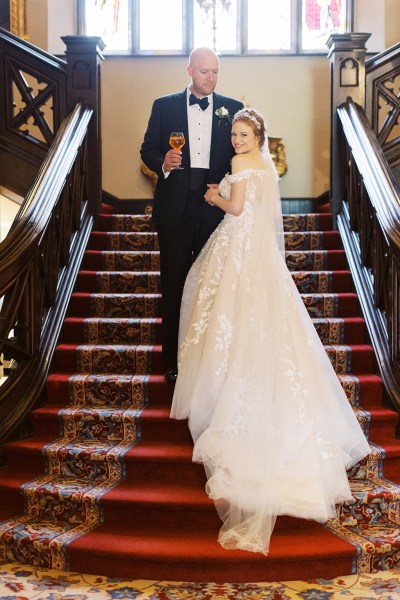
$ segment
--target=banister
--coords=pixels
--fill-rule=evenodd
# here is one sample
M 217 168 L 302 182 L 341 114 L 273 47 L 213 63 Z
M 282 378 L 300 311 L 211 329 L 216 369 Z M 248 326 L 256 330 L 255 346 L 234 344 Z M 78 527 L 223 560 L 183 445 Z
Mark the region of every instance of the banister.
M 24 200 L 11 229 L 0 247 L 0 358 L 7 361 L 8 377 L 0 384 L 0 444 L 19 432 L 20 426 L 40 399 L 80 264 L 101 203 L 101 69 L 103 42 L 98 36 L 69 36 L 62 38 L 66 46 L 66 60 L 62 60 L 4 30 L 0 30 L 0 76 L 4 92 L 0 97 L 0 183 L 22 196 Z
M 54 141 L 33 185 L 14 220 L 13 225 L 7 236 L 0 245 L 0 271 L 2 275 L 0 285 L 0 295 L 2 295 L 16 275 L 15 271 L 23 256 L 33 245 L 37 244 L 50 218 L 62 184 L 65 180 L 84 137 L 93 111 L 78 104 L 72 113 L 65 120 L 57 133 Z
M 367 76 L 375 69 L 379 69 L 383 66 L 389 65 L 394 59 L 398 58 L 400 50 L 400 42 L 396 44 L 373 56 L 369 58 L 365 61 L 366 72 Z
M 57 342 L 72 290 L 94 221 L 94 215 L 87 197 L 87 173 L 85 169 L 87 162 L 87 137 L 93 111 L 78 104 L 62 124 L 35 181 L 24 202 L 9 233 L 0 245 L 0 269 L 1 273 L 0 292 L 2 303 L 0 310 L 0 353 L 13 360 L 15 367 L 0 388 L 0 443 L 6 441 L 38 401 L 50 368 L 51 359 Z
M 60 67 L 63 71 L 66 65 L 65 61 L 50 53 L 40 48 L 3 28 L 0 27 L 0 39 L 6 44 L 13 48 L 13 53 L 16 50 L 20 50 L 24 52 L 28 52 L 33 56 L 40 59 L 42 62 L 44 61 L 50 65 L 56 67 Z
M 341 121 L 344 133 L 352 149 L 352 153 L 361 173 L 370 198 L 376 210 L 379 221 L 385 234 L 395 248 L 400 249 L 400 209 L 398 185 L 390 168 L 380 145 L 363 111 L 349 98 L 344 106 L 338 107 L 338 115 Z
M 342 202 L 337 221 L 357 292 L 366 322 L 388 398 L 392 407 L 400 413 L 400 190 L 377 137 L 362 108 L 350 98 L 336 110 L 341 125 L 338 136 L 341 153 L 340 184 Z

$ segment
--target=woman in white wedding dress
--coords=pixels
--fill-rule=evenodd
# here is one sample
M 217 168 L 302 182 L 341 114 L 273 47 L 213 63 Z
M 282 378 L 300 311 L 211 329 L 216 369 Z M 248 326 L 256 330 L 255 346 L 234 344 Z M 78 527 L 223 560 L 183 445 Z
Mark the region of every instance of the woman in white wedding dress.
M 289 515 L 324 522 L 335 514 L 335 505 L 352 498 L 346 470 L 369 453 L 369 446 L 328 358 L 285 263 L 283 229 L 277 173 L 269 153 L 262 151 L 263 146 L 267 147 L 263 117 L 252 109 L 243 109 L 234 116 L 232 127 L 232 141 L 236 154 L 232 161 L 232 173 L 225 176 L 218 188 L 209 187 L 205 200 L 223 209 L 227 214 L 206 244 L 188 274 L 182 300 L 179 339 L 178 374 L 171 411 L 171 418 L 188 420 L 194 443 L 193 461 L 204 463 L 207 476 L 206 491 L 214 501 L 223 523 L 218 540 L 226 548 L 238 548 L 267 554 L 271 535 L 277 515 Z

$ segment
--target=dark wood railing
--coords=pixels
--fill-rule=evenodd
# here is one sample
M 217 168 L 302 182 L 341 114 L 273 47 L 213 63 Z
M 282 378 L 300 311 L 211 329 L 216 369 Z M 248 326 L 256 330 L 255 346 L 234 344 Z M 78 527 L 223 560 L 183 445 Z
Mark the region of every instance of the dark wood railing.
M 387 400 L 400 414 L 400 193 L 398 179 L 400 156 L 400 132 L 398 123 L 400 114 L 400 100 L 398 96 L 398 83 L 400 79 L 400 43 L 365 61 L 366 43 L 371 35 L 367 33 L 331 34 L 328 44 L 331 67 L 331 157 L 330 204 L 334 222 L 340 230 L 346 253 L 385 387 Z
M 9 233 L 0 246 L 0 270 L 1 274 L 0 295 L 3 301 L 0 313 L 0 351 L 11 363 L 9 376 L 0 388 L 0 440 L 4 441 L 35 403 L 44 384 L 52 356 L 93 221 L 93 216 L 89 211 L 86 196 L 87 131 L 92 111 L 78 106 L 62 125 L 34 184 L 19 212 Z
M 396 168 L 400 163 L 400 128 L 399 124 L 400 112 L 399 84 L 400 78 L 400 42 L 384 51 L 367 60 L 365 64 L 366 72 L 366 88 L 365 111 L 368 119 L 389 164 L 392 169 Z
M 340 123 L 338 138 L 341 160 L 341 185 L 342 205 L 337 220 L 369 331 L 391 404 L 400 413 L 400 207 L 400 194 L 398 185 L 375 133 L 362 108 L 349 99 L 337 110 Z
M 2 89 L 0 100 L 0 146 L 1 184 L 24 196 L 28 191 L 63 119 L 67 113 L 67 72 L 65 62 L 0 28 L 0 78 Z
M 88 166 L 88 198 L 93 211 L 98 210 L 98 202 L 101 195 L 101 137 L 100 66 L 104 44 L 100 38 L 87 36 L 67 36 L 62 38 L 66 46 L 66 61 L 60 59 L 0 28 L 0 78 L 2 89 L 0 96 L 0 184 L 25 197 L 30 188 L 63 120 L 73 109 L 78 102 L 82 102 L 93 110 L 93 116 L 89 125 L 88 138 L 89 151 Z
M 88 238 L 99 211 L 101 199 L 100 73 L 102 41 L 97 38 L 65 37 L 67 61 L 61 61 L 4 30 L 0 30 L 0 77 L 5 89 L 0 101 L 0 184 L 23 196 L 24 200 L 9 233 L 0 245 L 0 355 L 8 364 L 8 376 L 0 387 L 0 444 L 14 435 L 38 400 L 49 370 L 51 360 Z

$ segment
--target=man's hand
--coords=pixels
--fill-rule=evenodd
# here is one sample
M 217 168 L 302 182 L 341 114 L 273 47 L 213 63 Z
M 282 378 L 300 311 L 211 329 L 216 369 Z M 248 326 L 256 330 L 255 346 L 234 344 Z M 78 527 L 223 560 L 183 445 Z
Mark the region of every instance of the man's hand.
M 180 152 L 176 150 L 172 149 L 166 153 L 163 166 L 163 170 L 165 173 L 168 172 L 181 165 L 182 160 L 182 156 Z

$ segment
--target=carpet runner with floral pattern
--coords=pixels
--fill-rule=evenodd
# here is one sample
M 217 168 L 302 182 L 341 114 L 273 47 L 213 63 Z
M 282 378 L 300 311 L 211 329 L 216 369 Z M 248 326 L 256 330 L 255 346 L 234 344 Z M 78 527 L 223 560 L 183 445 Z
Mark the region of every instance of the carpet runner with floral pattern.
M 159 259 L 157 238 L 148 215 L 122 215 L 102 214 L 97 231 L 92 233 L 77 281 L 43 396 L 32 414 L 32 436 L 5 444 L 7 466 L 0 471 L 0 558 L 46 568 L 77 571 L 117 577 L 194 581 L 237 582 L 278 581 L 366 573 L 395 568 L 400 565 L 400 441 L 394 438 L 398 415 L 384 406 L 383 387 L 338 232 L 332 231 L 330 214 L 284 215 L 287 263 L 346 394 L 371 445 L 371 455 L 349 473 L 355 502 L 338 508 L 336 518 L 324 525 L 288 517 L 279 517 L 271 541 L 270 556 L 222 549 L 216 541 L 220 524 L 215 508 L 204 491 L 205 477 L 202 466 L 191 462 L 192 441 L 185 422 L 168 419 L 173 389 L 162 377 L 164 369 L 160 343 L 160 304 Z

